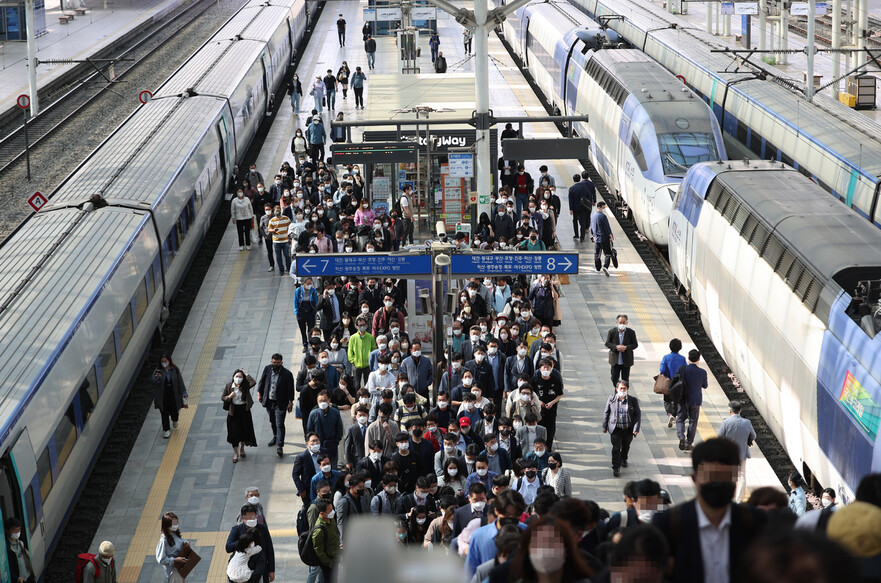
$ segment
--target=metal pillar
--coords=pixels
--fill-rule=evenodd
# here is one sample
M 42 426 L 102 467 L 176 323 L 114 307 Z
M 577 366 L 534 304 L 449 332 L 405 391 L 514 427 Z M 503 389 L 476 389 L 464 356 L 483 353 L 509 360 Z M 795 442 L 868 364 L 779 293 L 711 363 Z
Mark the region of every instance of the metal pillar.
M 781 52 L 777 64 L 783 65 L 787 64 L 788 57 L 786 52 L 788 49 L 788 28 L 789 12 L 785 3 L 781 3 L 780 14 L 780 46 Z
M 39 112 L 39 103 L 36 73 L 36 60 L 34 2 L 33 0 L 25 0 L 25 7 L 26 26 L 27 42 L 27 63 L 29 83 L 30 101 L 31 116 L 37 116 Z
M 722 21 L 723 23 L 723 36 L 731 36 L 731 14 L 725 14 Z
M 766 43 L 767 33 L 766 27 L 767 7 L 767 0 L 760 0 L 759 7 L 759 18 L 758 29 L 759 39 L 758 46 L 759 50 L 764 51 L 767 47 Z
M 832 60 L 832 78 L 837 80 L 840 75 L 840 54 L 835 51 L 841 48 L 841 20 L 842 0 L 833 0 L 832 21 L 832 37 L 831 37 L 833 53 L 831 54 Z M 836 81 L 832 88 L 834 97 L 837 99 L 839 95 L 840 82 Z
M 855 65 L 864 66 L 867 62 L 867 55 L 865 51 L 866 47 L 866 38 L 868 31 L 868 0 L 858 0 L 859 16 L 857 23 L 856 34 L 858 38 L 857 47 L 860 51 L 856 55 L 856 61 Z
M 476 165 L 478 202 L 475 215 L 479 217 L 484 212 L 491 217 L 491 180 L 493 164 L 490 159 L 489 102 L 489 68 L 487 14 L 487 0 L 474 0 L 474 16 L 477 26 L 474 31 L 476 92 L 476 111 L 477 115 L 476 136 L 476 147 L 477 161 Z
M 814 92 L 814 75 L 815 35 L 815 0 L 809 0 L 809 9 L 806 53 L 807 51 L 807 59 L 806 99 L 809 103 L 812 100 Z
M 713 4 L 709 2 L 705 3 L 706 16 L 705 25 L 707 34 L 713 34 Z

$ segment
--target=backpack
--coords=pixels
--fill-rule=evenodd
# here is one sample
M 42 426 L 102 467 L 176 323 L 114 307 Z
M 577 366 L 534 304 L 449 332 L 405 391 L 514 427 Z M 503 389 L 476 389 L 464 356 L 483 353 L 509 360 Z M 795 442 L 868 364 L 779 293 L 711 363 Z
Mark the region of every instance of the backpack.
M 75 574 L 75 583 L 83 583 L 84 579 L 84 572 L 86 567 L 90 562 L 94 565 L 95 571 L 95 580 L 99 577 L 101 570 L 101 562 L 96 554 L 88 553 L 82 553 L 77 555 L 77 564 Z M 113 568 L 115 564 L 113 559 L 111 559 L 110 567 Z
M 344 310 L 351 316 L 353 315 L 358 303 L 359 290 L 353 286 L 345 295 L 343 300 L 343 304 Z
M 310 530 L 309 529 L 307 514 L 307 509 L 304 505 L 297 514 L 296 521 L 296 527 L 298 535 L 302 534 Z
M 668 397 L 670 402 L 680 404 L 684 398 L 685 380 L 684 371 L 686 365 L 682 365 L 670 382 L 668 389 Z
M 298 550 L 299 556 L 303 563 L 310 566 L 320 566 L 321 563 L 315 550 L 312 537 L 316 529 L 326 529 L 325 525 L 316 524 L 313 528 L 299 535 L 298 542 Z
M 402 218 L 403 218 L 403 214 L 402 209 L 400 202 L 401 198 L 405 198 L 407 196 L 403 193 L 394 203 L 392 207 L 393 211 L 397 212 L 398 216 Z

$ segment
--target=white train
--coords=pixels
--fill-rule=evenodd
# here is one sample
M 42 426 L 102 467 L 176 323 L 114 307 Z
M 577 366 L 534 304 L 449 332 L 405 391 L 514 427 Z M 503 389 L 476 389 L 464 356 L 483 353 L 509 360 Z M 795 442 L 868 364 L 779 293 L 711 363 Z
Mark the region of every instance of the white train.
M 877 445 L 881 407 L 881 259 L 881 232 L 853 211 L 838 203 L 816 184 L 793 169 L 778 162 L 733 162 L 698 164 L 688 171 L 675 200 L 670 225 L 669 253 L 672 270 L 700 310 L 705 329 L 796 466 L 849 500 L 863 475 L 881 469 L 881 448 Z
M 23 532 L 38 579 L 42 577 L 46 563 L 144 359 L 162 312 L 177 290 L 230 183 L 235 166 L 242 159 L 270 105 L 270 95 L 279 88 L 308 24 L 305 0 L 252 1 L 243 7 L 137 110 L 62 183 L 39 212 L 23 223 L 0 246 L 0 340 L 2 391 L 0 406 L 0 503 L 3 520 L 14 515 L 24 522 Z M 5 553 L 0 553 L 0 576 L 10 581 Z M 96 209 L 88 200 L 97 193 L 109 204 Z
M 812 179 L 830 194 L 881 228 L 881 125 L 824 94 L 817 94 L 811 103 L 806 102 L 798 90 L 801 85 L 786 80 L 786 73 L 760 62 L 754 65 L 739 64 L 729 55 L 709 51 L 732 48 L 726 42 L 684 22 L 677 16 L 666 13 L 661 7 L 637 0 L 569 0 L 572 4 L 594 19 L 604 19 L 608 26 L 634 47 L 643 51 L 686 82 L 712 109 L 726 137 L 743 146 L 757 159 L 782 161 Z
M 523 7 L 505 21 L 503 29 L 505 37 L 548 102 L 565 115 L 588 115 L 589 123 L 575 123 L 578 135 L 590 138 L 589 158 L 610 189 L 626 202 L 640 231 L 655 244 L 666 246 L 672 199 L 685 172 L 694 163 L 727 158 L 719 125 L 707 105 L 673 75 L 639 51 L 630 49 L 603 49 L 604 44 L 619 40 L 614 31 L 605 31 L 566 2 L 535 2 Z

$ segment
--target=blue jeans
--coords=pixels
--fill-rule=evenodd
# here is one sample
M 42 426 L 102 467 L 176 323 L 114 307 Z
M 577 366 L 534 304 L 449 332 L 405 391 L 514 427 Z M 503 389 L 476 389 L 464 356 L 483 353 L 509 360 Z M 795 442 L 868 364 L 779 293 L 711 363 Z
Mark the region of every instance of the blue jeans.
M 516 192 L 515 196 L 516 212 L 516 217 L 521 217 L 522 209 L 527 206 L 529 198 L 529 194 L 527 193 L 521 194 Z
M 372 69 L 374 68 L 375 58 L 375 52 L 368 52 L 367 55 L 367 60 L 368 66 L 371 70 Z
M 332 113 L 335 108 L 335 103 L 336 91 L 327 91 L 327 102 L 328 110 Z
M 283 447 L 285 435 L 285 421 L 287 413 L 286 404 L 280 405 L 275 400 L 267 400 L 267 410 L 273 435 L 276 440 L 276 447 L 279 448 Z
M 325 583 L 324 580 L 323 573 L 320 567 L 316 566 L 309 566 L 309 573 L 307 578 L 306 583 Z
M 431 59 L 432 63 L 434 63 L 438 57 L 439 47 L 437 48 L 431 48 Z
M 315 94 L 314 99 L 314 108 L 319 114 L 323 112 L 322 98 Z
M 680 440 L 684 440 L 687 445 L 692 445 L 694 440 L 700 412 L 700 405 L 694 405 L 680 404 L 679 411 L 676 422 L 677 434 Z M 689 423 L 687 433 L 685 429 L 685 423 L 687 419 Z
M 291 97 L 291 105 L 293 109 L 294 113 L 299 113 L 300 105 L 300 101 L 301 97 L 299 93 L 294 92 Z
M 290 249 L 290 244 L 286 241 L 281 243 L 273 242 L 273 247 L 280 275 L 284 275 L 289 272 L 291 264 Z

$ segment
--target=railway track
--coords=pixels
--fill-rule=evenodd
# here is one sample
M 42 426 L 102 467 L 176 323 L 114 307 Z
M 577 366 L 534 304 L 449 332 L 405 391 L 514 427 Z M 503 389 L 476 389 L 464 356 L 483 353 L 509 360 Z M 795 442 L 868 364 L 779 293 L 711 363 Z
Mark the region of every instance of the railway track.
M 815 19 L 815 42 L 828 47 L 832 47 L 832 20 L 830 16 L 823 16 Z M 881 20 L 870 17 L 869 22 L 869 31 L 880 38 L 875 38 L 871 36 L 866 39 L 867 48 L 874 48 L 881 49 Z M 791 19 L 788 24 L 788 29 L 802 37 L 807 38 L 807 24 L 798 20 Z M 842 24 L 842 39 L 844 38 L 846 27 Z
M 112 66 L 114 83 L 107 82 L 111 68 L 108 63 L 82 78 L 42 109 L 40 113 L 29 121 L 27 130 L 31 148 L 35 147 L 54 134 L 76 115 L 103 94 L 114 91 L 115 82 L 122 80 L 143 61 L 173 38 L 185 27 L 193 22 L 215 3 L 210 0 L 197 0 L 174 13 L 167 19 L 152 24 L 148 31 L 119 54 L 118 59 L 133 59 L 117 62 Z M 25 156 L 25 129 L 23 123 L 17 123 L 11 127 L 7 126 L 2 133 L 3 137 L 0 141 L 0 174 Z

